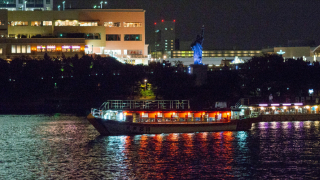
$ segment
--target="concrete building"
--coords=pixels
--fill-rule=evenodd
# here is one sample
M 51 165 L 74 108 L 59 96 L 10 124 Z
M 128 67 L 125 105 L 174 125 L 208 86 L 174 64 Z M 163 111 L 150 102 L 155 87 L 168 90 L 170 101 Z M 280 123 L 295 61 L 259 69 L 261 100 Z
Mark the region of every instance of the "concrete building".
M 55 46 L 55 51 L 64 51 L 63 48 L 70 49 L 65 52 L 65 56 L 71 56 L 73 51 L 72 46 L 76 47 L 84 45 L 83 52 L 80 47 L 80 52 L 87 54 L 98 54 L 104 56 L 113 56 L 123 63 L 125 61 L 136 64 L 147 64 L 147 57 L 148 45 L 145 44 L 145 11 L 141 9 L 116 9 L 72 9 L 64 11 L 16 11 L 0 10 L 0 37 L 11 40 L 0 40 L 0 47 L 4 48 L 0 51 L 0 57 L 5 58 L 8 56 L 19 56 L 24 55 L 35 56 L 42 55 L 43 52 L 47 52 L 49 56 L 55 56 L 51 49 Z M 79 45 L 72 44 L 74 39 L 79 39 Z M 12 48 L 8 48 L 8 43 L 12 44 Z M 41 52 L 36 48 L 31 47 L 41 47 Z M 31 52 L 27 50 L 30 45 Z M 26 50 L 18 49 L 23 47 Z M 24 39 L 22 42 L 18 39 Z M 32 53 L 33 50 L 37 52 Z
M 45 11 L 49 11 L 53 10 L 53 0 L 0 0 L 0 9 L 6 9 L 10 11 L 31 11 L 38 10 Z

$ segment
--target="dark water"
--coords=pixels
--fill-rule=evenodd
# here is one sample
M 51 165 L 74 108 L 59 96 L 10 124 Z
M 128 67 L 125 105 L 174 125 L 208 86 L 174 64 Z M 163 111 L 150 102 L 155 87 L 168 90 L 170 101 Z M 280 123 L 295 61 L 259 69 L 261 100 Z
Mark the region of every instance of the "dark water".
M 64 115 L 60 116 L 32 115 L 2 116 L 0 118 L 0 179 L 210 179 L 214 178 L 219 179 L 259 179 L 317 179 L 320 175 L 320 146 L 319 121 L 311 122 L 283 122 L 259 123 L 255 124 L 251 131 L 200 133 L 123 136 L 101 137 L 89 123 L 82 117 Z

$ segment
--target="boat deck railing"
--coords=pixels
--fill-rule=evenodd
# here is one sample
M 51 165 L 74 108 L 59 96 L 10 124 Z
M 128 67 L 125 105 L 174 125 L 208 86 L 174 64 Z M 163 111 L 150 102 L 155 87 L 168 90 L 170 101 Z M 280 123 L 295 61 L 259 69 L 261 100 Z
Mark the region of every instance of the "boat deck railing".
M 226 123 L 230 122 L 230 119 L 222 119 L 211 121 L 191 121 L 191 119 L 189 119 L 186 121 L 179 121 L 175 119 L 166 120 L 160 119 L 157 120 L 153 118 L 147 118 L 149 119 L 142 118 L 144 119 L 136 119 L 136 121 L 132 123 L 150 124 L 204 124 L 221 123 Z
M 148 110 L 167 110 L 172 109 L 181 110 L 190 109 L 190 105 L 189 100 L 109 100 L 105 102 L 100 106 L 99 110 L 113 110 L 111 109 L 120 110 L 137 110 L 141 109 Z

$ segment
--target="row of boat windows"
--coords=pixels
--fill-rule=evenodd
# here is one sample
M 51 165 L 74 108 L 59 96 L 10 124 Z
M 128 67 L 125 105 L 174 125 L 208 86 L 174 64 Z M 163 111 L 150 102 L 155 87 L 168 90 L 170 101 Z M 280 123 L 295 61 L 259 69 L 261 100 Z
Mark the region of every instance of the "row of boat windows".
M 53 21 L 30 21 L 32 22 L 26 21 L 8 21 L 8 26 L 29 26 L 29 24 L 32 26 L 51 26 L 53 25 Z M 57 20 L 59 21 L 55 21 L 54 24 L 56 26 L 97 26 L 99 25 L 98 22 L 92 22 L 72 20 L 71 21 L 67 20 L 65 21 Z M 123 22 L 123 27 L 142 27 L 142 23 L 140 22 Z M 121 27 L 121 22 L 104 22 L 104 24 L 102 24 L 106 27 Z M 6 24 L 5 21 L 1 20 L 0 23 L 0 25 L 4 25 Z

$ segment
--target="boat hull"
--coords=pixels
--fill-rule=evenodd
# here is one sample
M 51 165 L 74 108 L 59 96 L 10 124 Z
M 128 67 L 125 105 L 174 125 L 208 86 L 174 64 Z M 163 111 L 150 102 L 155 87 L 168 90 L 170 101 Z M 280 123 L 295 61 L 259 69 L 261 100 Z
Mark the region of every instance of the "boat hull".
M 139 134 L 149 134 L 172 133 L 182 133 L 205 132 L 227 131 L 246 130 L 251 129 L 251 122 L 247 121 L 241 121 L 237 120 L 229 122 L 215 123 L 199 123 L 195 122 L 181 123 L 140 123 L 122 122 L 111 120 L 106 120 L 98 118 L 88 118 L 89 122 L 98 130 L 101 135 L 116 135 Z

